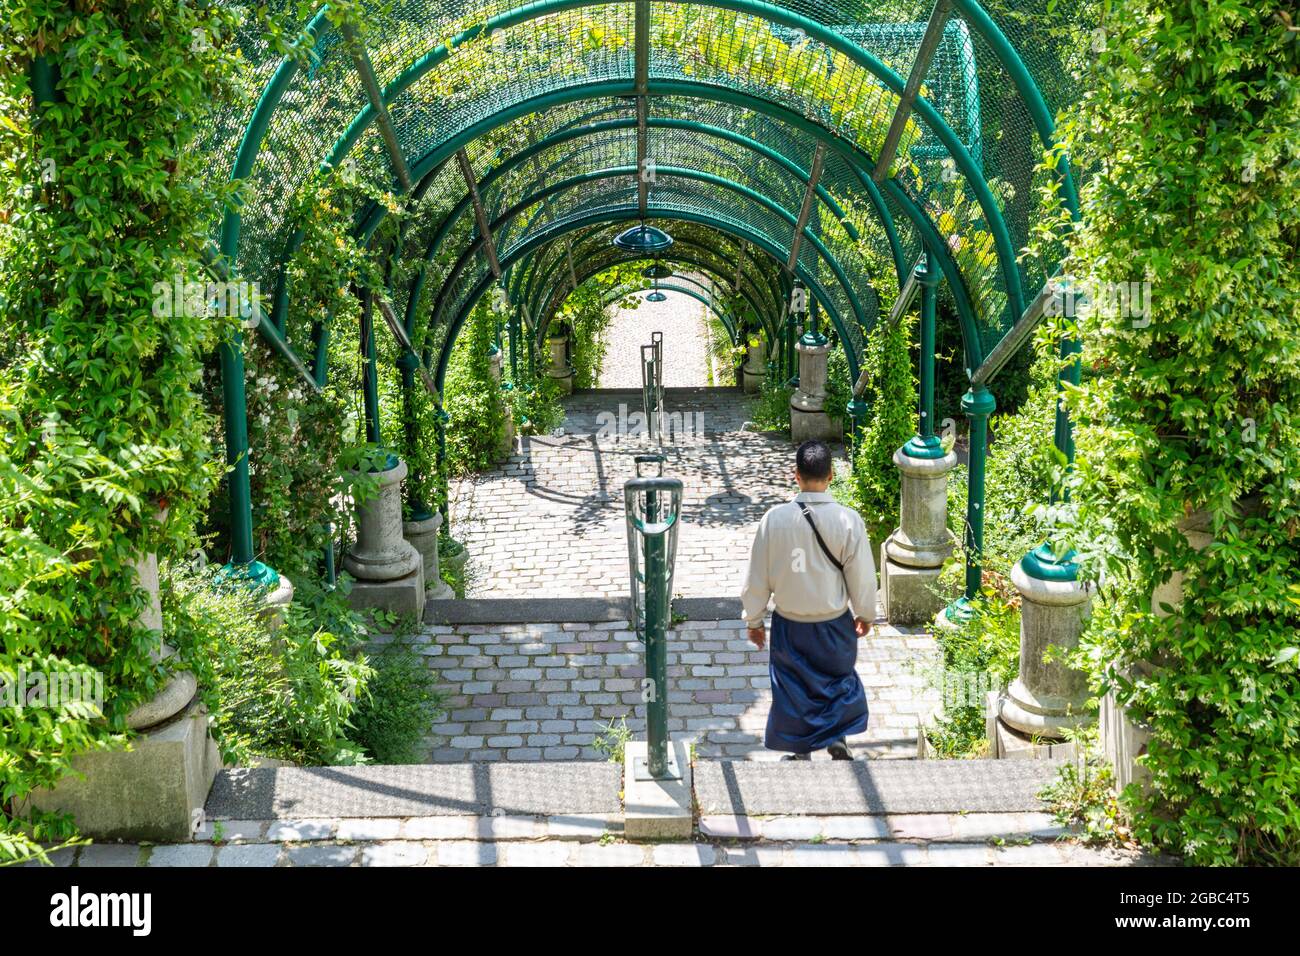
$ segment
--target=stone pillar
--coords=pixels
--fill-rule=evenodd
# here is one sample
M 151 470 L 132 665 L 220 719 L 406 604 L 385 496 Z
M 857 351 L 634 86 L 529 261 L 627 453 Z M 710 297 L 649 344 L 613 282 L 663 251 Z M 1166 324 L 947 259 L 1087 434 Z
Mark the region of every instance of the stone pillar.
M 1072 561 L 1054 562 L 1042 547 L 1014 565 L 1011 578 L 1021 596 L 1020 655 L 1018 675 L 999 704 L 998 713 L 1004 724 L 1028 737 L 1062 739 L 1066 731 L 1091 722 L 1092 718 L 1085 710 L 1089 694 L 1085 674 L 1068 667 L 1059 657 L 1075 648 L 1086 625 L 1093 591 L 1088 583 L 1079 581 Z
M 742 371 L 742 381 L 743 391 L 747 393 L 754 393 L 760 390 L 766 371 L 764 362 L 765 356 L 765 347 L 760 338 L 757 342 L 749 342 L 746 346 L 746 356 Z
M 380 608 L 402 614 L 422 615 L 425 587 L 422 556 L 403 536 L 401 482 L 408 472 L 404 461 L 392 457 L 390 468 L 378 473 L 379 485 L 377 495 L 358 507 L 358 530 L 356 543 L 343 560 L 344 569 L 356 579 L 350 594 L 350 602 L 355 609 Z
M 567 336 L 561 335 L 548 337 L 547 341 L 550 354 L 550 361 L 547 370 L 547 375 L 557 381 L 563 394 L 571 394 L 573 390 L 573 381 L 574 369 L 569 366 L 567 358 Z
M 1119 703 L 1112 690 L 1101 698 L 1099 714 L 1099 732 L 1105 755 L 1113 765 L 1116 789 L 1121 791 L 1132 782 L 1144 788 L 1150 780 L 1149 772 L 1136 763 L 1137 758 L 1145 753 L 1150 734 L 1149 728 L 1133 719 Z M 1176 615 L 1181 607 L 1183 596 L 1183 572 L 1174 572 L 1169 581 L 1155 588 L 1152 594 L 1152 613 L 1162 617 Z M 1213 541 L 1209 512 L 1195 512 L 1178 524 L 1177 528 L 1193 549 L 1202 550 Z M 1131 680 L 1146 676 L 1154 671 L 1159 662 L 1140 662 L 1130 668 L 1120 671 L 1119 675 Z
M 901 475 L 900 525 L 884 542 L 881 561 L 882 601 L 886 618 L 892 624 L 929 624 L 945 605 L 936 588 L 942 564 L 953 552 L 954 539 L 947 525 L 947 476 L 956 464 L 955 452 L 944 453 L 940 447 L 916 448 L 910 442 L 896 450 L 893 460 Z
M 37 809 L 71 814 L 82 834 L 91 838 L 179 842 L 188 841 L 202 820 L 203 807 L 221 761 L 216 745 L 208 733 L 208 711 L 196 697 L 197 682 L 193 672 L 182 670 L 173 672 L 160 690 L 126 715 L 126 726 L 135 732 L 129 751 L 92 752 L 75 757 L 71 762 L 72 772 L 50 789 L 35 791 L 30 802 Z M 176 651 L 162 641 L 162 619 L 156 554 L 149 553 L 134 563 L 137 581 L 150 597 L 138 625 L 156 634 L 156 645 L 150 656 L 157 662 L 173 657 Z
M 824 338 L 813 331 L 802 336 L 796 346 L 799 360 L 799 384 L 790 401 L 792 441 L 797 444 L 809 440 L 833 441 L 839 438 L 839 431 L 824 408 L 826 393 L 827 366 L 830 343 Z
M 504 407 L 505 421 L 505 427 L 498 451 L 499 458 L 504 460 L 514 453 L 515 445 L 515 424 L 513 416 L 513 410 L 508 394 L 504 394 L 502 385 L 504 354 L 500 349 L 496 349 L 490 356 L 490 366 L 492 379 L 496 383 L 498 391 L 498 399 Z
M 285 610 L 292 601 L 295 592 L 292 582 L 282 574 L 278 574 L 278 582 L 270 588 L 262 598 L 262 607 L 260 618 L 267 628 L 268 632 L 273 634 L 283 624 Z
M 404 537 L 420 554 L 423 560 L 423 574 L 428 597 L 440 600 L 453 598 L 454 594 L 450 586 L 441 578 L 439 565 L 438 534 L 442 524 L 442 514 L 423 512 L 403 524 Z

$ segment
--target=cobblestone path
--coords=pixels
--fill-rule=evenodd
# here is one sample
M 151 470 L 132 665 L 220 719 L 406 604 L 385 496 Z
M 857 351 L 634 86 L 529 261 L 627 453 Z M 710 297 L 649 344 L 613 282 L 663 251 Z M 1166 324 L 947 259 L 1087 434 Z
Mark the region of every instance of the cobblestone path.
M 469 549 L 467 597 L 584 596 L 622 597 L 628 594 L 627 550 L 622 487 L 635 473 L 634 456 L 652 450 L 647 438 L 633 432 L 641 406 L 639 391 L 599 391 L 568 397 L 563 434 L 522 437 L 520 449 L 502 467 L 455 483 L 452 495 L 452 530 Z M 668 456 L 664 473 L 684 480 L 684 506 L 675 577 L 675 593 L 687 596 L 738 596 L 757 523 L 767 509 L 793 495 L 793 451 L 785 438 L 741 432 L 751 404 L 741 393 L 720 389 L 669 390 L 664 404 L 681 426 L 661 450 Z
M 640 346 L 650 343 L 651 332 L 664 332 L 664 366 L 663 383 L 665 387 L 707 386 L 709 382 L 707 351 L 707 329 L 703 304 L 677 292 L 667 291 L 667 301 L 659 303 L 646 302 L 643 294 L 638 294 L 639 304 L 635 309 L 616 310 L 606 334 L 607 350 L 599 379 L 600 388 L 641 388 Z
M 638 682 L 644 676 L 642 647 L 626 623 L 428 626 L 407 639 L 437 673 L 446 696 L 447 713 L 428 740 L 432 762 L 596 760 L 607 757 L 593 746 L 609 725 L 625 725 L 640 740 L 646 729 Z M 698 758 L 776 759 L 778 755 L 764 749 L 763 738 L 770 700 L 767 654 L 748 643 L 742 622 L 685 621 L 669 633 L 669 729 L 675 736 L 694 740 Z M 939 693 L 928 685 L 927 670 L 937 658 L 934 639 L 916 629 L 899 629 L 880 622 L 873 637 L 860 642 L 857 668 L 868 694 L 870 717 L 867 731 L 848 740 L 859 757 L 914 757 L 918 719 L 936 709 Z

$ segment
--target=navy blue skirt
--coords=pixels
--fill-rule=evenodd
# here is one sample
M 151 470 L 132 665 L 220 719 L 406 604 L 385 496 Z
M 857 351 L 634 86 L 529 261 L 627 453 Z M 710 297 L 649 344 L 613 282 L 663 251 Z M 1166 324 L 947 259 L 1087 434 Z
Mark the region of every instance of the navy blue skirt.
M 865 731 L 868 721 L 868 708 L 864 688 L 855 670 L 858 642 L 849 610 L 840 617 L 826 622 L 807 623 L 788 620 L 773 612 L 770 640 L 770 673 L 772 689 L 772 704 L 766 727 L 765 744 L 768 749 L 801 754 L 821 749 L 844 737 Z

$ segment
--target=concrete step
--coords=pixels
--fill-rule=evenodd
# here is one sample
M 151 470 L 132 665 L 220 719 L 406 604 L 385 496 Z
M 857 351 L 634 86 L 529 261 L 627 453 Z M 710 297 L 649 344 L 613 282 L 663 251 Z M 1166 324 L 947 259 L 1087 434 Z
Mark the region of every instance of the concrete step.
M 233 769 L 220 772 L 205 807 L 209 830 L 220 820 L 223 838 L 283 842 L 398 840 L 476 840 L 595 839 L 622 833 L 622 767 L 608 762 L 556 762 L 531 764 L 485 763 L 396 766 Z M 1015 842 L 1056 839 L 1064 832 L 1052 825 L 1036 795 L 1060 765 L 1046 761 L 863 761 L 830 763 L 717 761 L 697 760 L 693 772 L 700 838 L 753 841 L 860 841 Z
M 599 623 L 629 621 L 631 613 L 629 598 L 585 597 L 559 597 L 555 598 L 475 598 L 440 600 L 428 600 L 423 620 L 428 624 L 487 624 Z M 714 621 L 739 621 L 743 610 L 739 599 L 734 597 L 678 597 L 673 600 L 673 613 L 680 619 Z
M 337 767 L 230 769 L 219 772 L 204 809 L 208 819 L 253 820 L 352 819 L 379 818 L 394 819 L 443 816 L 532 817 L 620 813 L 621 767 L 609 762 L 479 763 Z
M 772 815 L 839 816 L 1032 812 L 1042 810 L 1037 794 L 1055 778 L 1061 763 L 1053 761 L 941 760 L 798 762 L 697 761 L 694 786 L 701 814 L 755 817 Z

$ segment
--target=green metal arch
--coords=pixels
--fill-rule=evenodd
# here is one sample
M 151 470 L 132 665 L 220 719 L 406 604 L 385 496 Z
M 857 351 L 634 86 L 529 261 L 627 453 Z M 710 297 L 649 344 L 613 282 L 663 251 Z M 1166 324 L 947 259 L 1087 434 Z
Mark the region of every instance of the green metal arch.
M 534 308 L 538 300 L 534 290 L 540 281 L 548 281 L 562 263 L 558 261 L 554 263 L 543 273 L 538 268 L 539 258 L 534 256 L 527 259 L 528 279 L 521 293 L 516 283 L 514 296 L 530 303 L 530 308 Z M 759 270 L 758 277 L 767 281 L 761 282 L 746 268 L 741 274 L 756 295 L 770 294 L 773 306 L 772 315 L 779 314 L 784 295 L 774 274 Z M 671 255 L 665 259 L 681 259 L 681 249 L 698 249 L 717 257 L 734 270 L 737 262 L 720 249 L 710 248 L 677 236 Z M 603 245 L 608 245 L 608 239 L 597 232 L 593 232 L 579 239 L 575 246 L 580 246 L 589 239 L 603 239 Z M 767 314 L 765 310 L 757 307 L 755 300 L 751 298 L 751 303 L 760 315 Z M 714 233 L 719 240 L 732 240 L 730 236 Z M 752 266 L 757 265 L 757 260 L 750 259 L 745 265 Z M 692 264 L 704 265 L 696 260 Z M 534 310 L 533 315 L 541 314 Z
M 545 321 L 542 317 L 550 314 L 556 306 L 556 296 L 567 297 L 575 288 L 567 284 L 550 284 L 550 278 L 560 263 L 556 263 L 543 279 L 543 285 L 548 290 L 543 294 L 539 288 L 539 297 L 530 298 L 530 314 L 534 316 L 534 325 L 539 328 L 544 327 Z M 713 267 L 697 258 L 677 254 L 660 257 L 664 263 L 682 263 L 696 268 L 720 281 L 726 282 L 726 277 L 717 274 Z M 622 258 L 602 263 L 598 266 L 588 264 L 581 272 L 582 278 L 577 281 L 579 286 L 589 278 L 622 262 L 635 261 L 637 256 L 627 255 Z M 760 308 L 748 289 L 742 288 L 739 293 L 758 316 L 770 318 L 770 314 Z
M 535 305 L 543 305 L 533 311 L 536 336 L 539 342 L 550 316 L 576 287 L 554 285 L 549 288 L 543 300 L 535 300 Z M 579 273 L 578 286 L 596 275 L 623 262 L 637 260 L 635 256 L 628 257 L 598 264 L 589 264 Z M 697 260 L 679 256 L 664 256 L 661 261 L 672 263 L 686 263 L 724 282 L 726 277 L 718 276 L 710 266 Z M 761 316 L 763 314 L 747 290 L 742 290 L 740 294 L 754 311 Z M 667 287 L 661 282 L 660 287 Z
M 636 175 L 636 166 L 625 166 L 581 174 L 551 185 L 514 205 L 489 226 L 495 233 L 501 223 L 544 197 L 592 181 Z M 699 171 L 668 166 L 658 166 L 658 172 L 663 175 L 695 179 L 731 190 L 755 202 L 786 221 L 792 227 L 797 225 L 796 217 L 761 194 L 723 178 Z M 810 228 L 804 228 L 804 238 L 821 254 L 847 294 L 860 328 L 868 328 L 857 294 L 840 264 Z M 435 322 L 440 315 L 449 289 L 484 242 L 482 236 L 466 247 L 452 270 L 444 281 L 432 309 Z M 828 300 L 822 304 L 839 320 L 838 312 Z
M 727 330 L 730 340 L 734 346 L 737 341 L 737 327 L 735 317 L 725 310 L 720 310 L 717 303 L 710 300 L 694 289 L 678 285 L 670 281 L 661 281 L 659 285 L 660 290 L 671 291 L 686 295 L 702 304 L 716 314 Z M 617 290 L 612 290 L 606 297 L 607 303 L 630 293 Z M 679 281 L 688 281 L 688 277 L 677 277 Z
M 971 158 L 927 100 L 918 98 L 914 110 L 940 138 L 976 192 L 995 240 L 1010 307 L 1018 311 L 1024 305 L 1005 227 L 984 183 L 971 167 Z M 838 51 L 872 73 L 897 95 L 902 91 L 902 80 L 868 53 L 824 26 L 789 10 L 754 0 L 705 0 L 701 5 L 714 6 L 760 17 L 799 30 Z M 505 29 L 550 12 L 591 5 L 591 0 L 544 0 L 496 16 L 464 32 L 412 62 L 383 92 L 386 103 L 448 57 L 451 51 L 488 31 Z M 959 0 L 958 7 L 971 19 L 971 26 L 989 42 L 1011 74 L 1027 104 L 1044 145 L 1052 145 L 1051 122 L 1037 87 L 1003 34 L 973 0 Z M 248 175 L 269 121 L 298 65 L 292 57 L 285 57 L 268 84 L 246 128 L 231 178 L 242 179 Z M 373 119 L 373 109 L 368 104 L 354 119 L 331 152 L 331 162 L 341 158 Z M 239 220 L 237 209 L 228 211 L 222 227 L 222 252 L 233 260 L 237 254 Z M 314 39 L 326 26 L 323 9 L 311 19 L 303 35 Z M 967 353 L 967 367 L 977 365 L 979 356 Z M 1069 168 L 1063 159 L 1062 170 L 1068 186 Z M 1066 190 L 1067 200 L 1072 200 L 1072 188 Z M 626 88 L 626 82 L 613 85 Z M 618 95 L 629 95 L 625 88 Z
M 538 141 L 490 170 L 477 182 L 480 192 L 545 149 L 561 143 L 612 130 L 636 128 L 635 119 L 605 121 L 591 126 L 571 128 Z M 646 124 L 655 128 L 686 129 L 721 138 L 749 149 L 777 163 L 806 185 L 809 177 L 797 164 L 761 143 L 743 135 L 719 127 L 671 118 L 649 117 Z M 425 264 L 434 259 L 457 221 L 469 211 L 471 203 L 468 192 L 440 222 L 429 242 L 423 257 Z M 889 241 L 896 271 L 901 275 L 906 269 L 899 238 L 890 213 L 877 191 L 871 190 L 868 195 Z M 860 237 L 855 227 L 847 221 L 845 211 L 824 187 L 818 186 L 817 193 L 822 202 L 830 209 L 850 240 L 856 242 Z M 408 333 L 413 332 L 413 309 L 423 289 L 425 274 L 423 267 L 412 281 L 406 320 Z M 363 212 L 358 231 L 368 236 L 378 225 L 385 211 L 376 202 Z M 420 180 L 422 185 L 442 167 L 438 166 Z
M 1023 299 L 1014 252 L 1006 226 L 996 202 L 969 152 L 936 110 L 923 96 L 917 96 L 912 108 L 939 139 L 970 186 L 992 232 L 1013 321 L 1023 312 Z M 795 29 L 840 53 L 875 76 L 888 90 L 901 97 L 906 82 L 876 57 L 813 19 L 759 0 L 691 0 L 699 6 L 710 6 L 751 15 Z M 496 30 L 504 30 L 550 13 L 596 5 L 592 0 L 542 0 L 489 18 L 482 24 L 473 26 L 415 60 L 381 91 L 387 103 L 448 58 L 455 48 Z M 335 166 L 348 152 L 374 117 L 373 106 L 365 105 L 335 144 L 327 162 Z M 675 82 L 650 79 L 651 92 L 670 88 Z M 632 84 L 619 80 L 623 96 L 637 93 Z
M 541 152 L 556 145 L 609 131 L 637 128 L 636 119 L 605 120 L 589 126 L 568 128 L 538 141 L 515 154 L 509 160 L 495 166 L 478 181 L 478 189 L 483 192 L 499 179 Z M 723 128 L 697 122 L 665 117 L 648 117 L 645 124 L 650 128 L 683 129 L 722 139 L 744 147 L 778 164 L 803 184 L 808 182 L 809 174 L 792 161 L 759 141 Z M 823 186 L 817 185 L 816 194 L 843 227 L 850 240 L 858 241 L 860 237 L 856 228 L 847 220 L 845 210 Z M 360 230 L 365 233 L 373 230 L 376 219 L 384 214 L 377 203 L 371 203 Z M 446 220 L 457 219 L 469 210 L 470 200 L 467 194 L 448 214 Z M 449 230 L 442 228 L 441 224 L 425 258 L 432 259 Z M 882 222 L 893 246 L 899 242 L 891 217 L 887 225 Z
M 983 351 L 964 275 L 954 261 L 946 243 L 933 223 L 903 188 L 892 178 L 883 183 L 891 199 L 903 209 L 922 235 L 922 241 L 934 257 L 948 282 L 956 303 L 965 352 L 967 375 L 981 363 Z M 599 81 L 576 87 L 550 92 L 507 108 L 470 126 L 410 166 L 412 176 L 417 178 L 455 153 L 457 149 L 517 118 L 555 106 L 590 98 L 600 99 L 627 94 L 626 84 Z M 778 104 L 724 88 L 702 83 L 676 81 L 669 85 L 651 83 L 652 92 L 716 100 L 756 111 L 780 120 L 814 137 L 859 169 L 871 166 L 871 159 L 855 145 L 839 138 L 825 128 Z
M 564 234 L 598 222 L 620 222 L 640 219 L 640 209 L 632 208 L 608 209 L 548 227 L 510 251 L 500 260 L 503 269 L 538 247 Z M 692 212 L 651 204 L 647 218 L 695 222 L 745 239 L 774 257 L 780 257 L 780 249 L 765 237 L 733 224 Z M 475 286 L 451 323 L 440 350 L 434 377 L 437 388 L 442 391 L 452 346 L 468 313 L 491 285 L 493 278 L 489 272 Z M 839 334 L 849 367 L 850 377 L 856 379 L 858 372 L 858 361 L 848 343 L 848 337 L 839 317 L 831 308 L 827 295 L 820 282 L 800 265 L 796 265 L 796 274 L 827 311 Z

